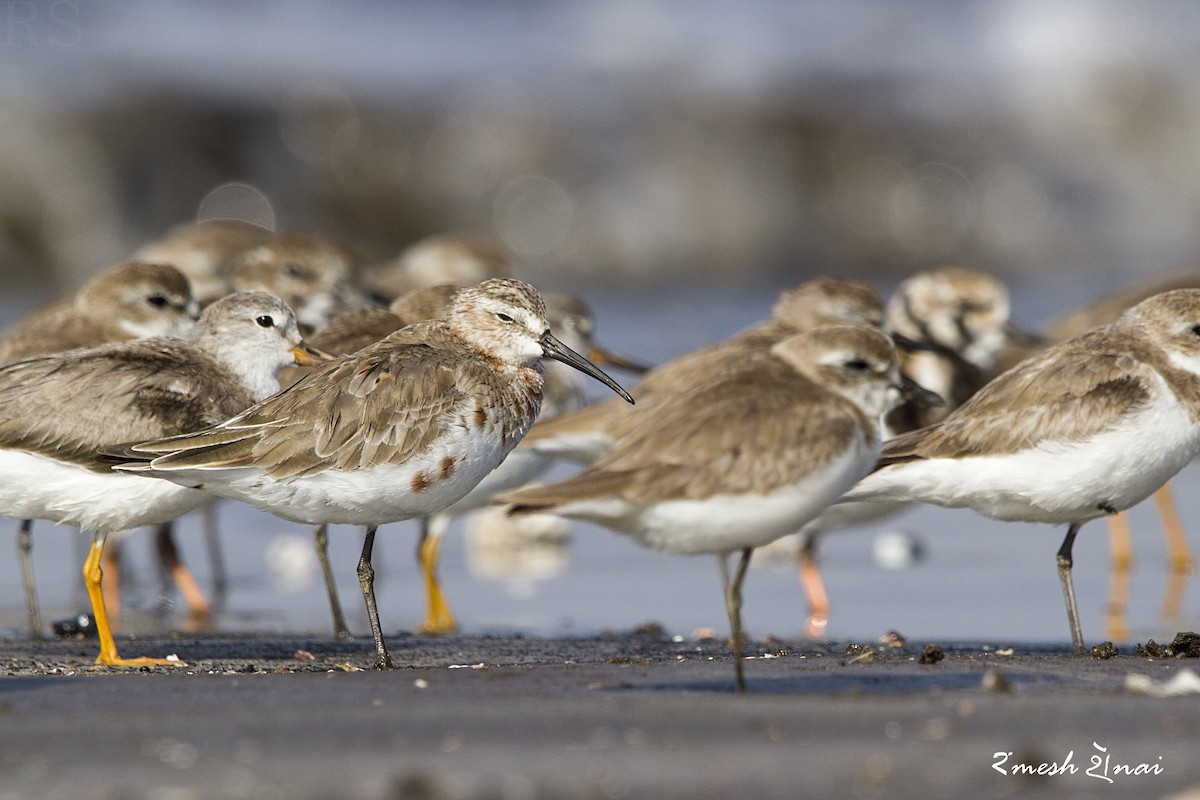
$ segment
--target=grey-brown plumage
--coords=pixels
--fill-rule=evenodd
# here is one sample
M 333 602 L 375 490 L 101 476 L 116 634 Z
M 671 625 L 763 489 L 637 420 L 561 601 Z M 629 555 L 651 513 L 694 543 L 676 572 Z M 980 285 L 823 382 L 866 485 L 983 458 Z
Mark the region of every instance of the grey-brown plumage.
M 344 311 L 334 316 L 326 326 L 310 337 L 313 345 L 333 354 L 350 354 L 377 342 L 405 326 L 412 323 L 442 318 L 448 310 L 454 295 L 463 287 L 459 285 L 440 285 L 411 292 L 396 299 L 386 308 L 361 308 Z
M 290 387 L 220 425 L 201 432 L 133 445 L 116 453 L 124 469 L 147 473 L 186 485 L 199 485 L 215 494 L 244 501 L 296 522 L 362 524 L 370 526 L 359 569 L 380 668 L 391 665 L 375 610 L 369 559 L 377 524 L 435 513 L 457 501 L 502 461 L 532 423 L 541 403 L 542 371 L 536 359 L 546 357 L 566 361 L 624 394 L 617 384 L 549 333 L 543 300 L 534 288 L 516 280 L 494 279 L 458 292 L 447 319 L 414 324 L 351 356 L 320 368 Z
M 496 501 L 514 504 L 513 513 L 546 512 L 592 521 L 629 535 L 648 547 L 681 554 L 716 553 L 723 568 L 739 690 L 744 688 L 741 663 L 741 583 L 752 550 L 800 528 L 870 470 L 879 451 L 879 417 L 900 398 L 901 381 L 894 346 L 886 334 L 869 326 L 829 326 L 785 339 L 766 350 L 748 350 L 737 365 L 641 415 L 627 433 L 583 473 L 553 485 L 528 487 L 497 495 Z M 730 582 L 724 567 L 726 554 L 741 552 L 737 576 Z
M 822 277 L 784 292 L 774 306 L 772 318 L 756 325 L 731 338 L 683 355 L 649 371 L 632 389 L 639 402 L 635 408 L 625 408 L 609 399 L 537 424 L 521 445 L 553 457 L 569 458 L 589 463 L 627 433 L 648 410 L 664 402 L 670 402 L 681 393 L 738 365 L 752 352 L 765 349 L 792 335 L 828 324 L 863 324 L 878 326 L 882 324 L 883 306 L 877 292 L 867 284 L 848 279 Z
M 177 269 L 168 265 L 137 262 L 128 262 L 106 270 L 81 288 L 73 297 L 29 314 L 11 326 L 0 339 L 0 364 L 38 355 L 152 336 L 182 335 L 199 315 L 199 308 L 186 277 Z
M 1128 324 L 1101 327 L 1036 355 L 995 379 L 941 423 L 898 436 L 887 443 L 879 467 L 912 459 L 1014 454 L 1047 443 L 1079 443 L 1110 429 L 1151 402 L 1161 375 L 1173 383 L 1179 400 L 1200 423 L 1200 377 L 1163 360 L 1154 346 L 1143 338 L 1131 337 Z
M 555 504 L 615 495 L 634 503 L 704 499 L 720 493 L 767 493 L 822 468 L 843 451 L 857 427 L 871 424 L 862 414 L 766 350 L 749 355 L 737 369 L 680 395 L 674 403 L 646 416 L 618 444 L 584 473 L 557 484 L 535 487 L 500 496 L 499 500 L 519 503 L 523 510 L 552 510 Z M 797 437 L 803 437 L 804 448 L 794 446 Z
M 443 284 L 471 285 L 494 277 L 513 277 L 511 256 L 501 244 L 487 237 L 464 234 L 444 234 L 430 236 L 413 243 L 392 261 L 374 266 L 365 271 L 363 283 L 367 290 L 386 303 L 416 290 Z
M 354 309 L 335 316 L 326 327 L 312 337 L 312 341 L 325 351 L 342 354 L 357 352 L 394 333 L 405 325 L 446 317 L 462 285 L 443 284 L 414 290 L 393 300 L 388 309 Z M 452 514 L 461 506 L 470 509 L 487 503 L 486 497 L 475 498 L 487 486 L 487 495 L 501 486 L 507 488 L 524 482 L 506 483 L 514 475 L 533 477 L 544 467 L 522 465 L 520 456 L 510 454 L 502 465 L 453 507 L 432 517 L 423 518 L 422 535 L 418 550 L 431 607 L 422 631 L 446 633 L 453 629 L 454 622 L 436 577 L 436 563 L 440 539 Z M 549 293 L 544 296 L 547 321 L 552 332 L 599 363 L 610 363 L 630 367 L 631 363 L 598 346 L 592 339 L 593 320 L 590 310 L 582 299 L 566 293 Z M 542 416 L 558 414 L 582 406 L 584 393 L 579 372 L 565 364 L 552 362 L 545 365 Z M 318 559 L 322 567 L 334 621 L 335 635 L 342 639 L 349 636 L 331 572 L 328 567 L 327 534 L 322 524 L 314 530 Z M 281 375 L 281 384 L 288 386 L 312 371 L 307 368 L 293 368 Z M 415 340 L 420 342 L 423 335 L 419 328 Z
M 887 304 L 886 322 L 887 328 L 923 346 L 919 349 L 902 348 L 900 352 L 902 373 L 942 397 L 945 403 L 937 406 L 905 402 L 888 414 L 887 425 L 892 432 L 908 431 L 932 424 L 963 403 L 998 373 L 996 358 L 1002 350 L 1032 342 L 1035 338 L 1013 325 L 1008 288 L 997 277 L 985 271 L 965 266 L 945 266 L 918 272 L 901 282 Z
M 283 364 L 313 355 L 302 344 L 292 311 L 277 298 L 261 293 L 232 295 L 211 305 L 185 338 L 157 337 L 37 357 L 0 368 L 0 514 L 30 519 L 46 519 L 92 530 L 96 536 L 84 571 L 101 642 L 100 662 L 113 665 L 152 663 L 119 659 L 112 639 L 100 587 L 100 559 L 108 533 L 166 521 L 204 502 L 204 494 L 169 485 L 153 486 L 131 476 L 115 474 L 97 454 L 104 447 L 125 440 L 167 435 L 201 427 L 229 416 L 277 388 L 274 375 Z
M 188 278 L 201 305 L 207 305 L 232 291 L 228 273 L 228 266 L 235 256 L 267 240 L 272 233 L 269 229 L 253 223 L 234 219 L 215 219 L 177 225 L 158 240 L 148 243 L 137 251 L 135 258 L 145 261 L 170 264 L 179 268 Z
M 1200 271 L 1193 269 L 1159 274 L 1117 290 L 1051 321 L 1044 328 L 1045 341 L 1036 346 L 1008 348 L 1000 357 L 1004 366 L 1010 367 L 1040 351 L 1049 343 L 1065 341 L 1096 327 L 1113 323 L 1129 308 L 1153 295 L 1180 288 L 1200 288 Z M 1163 619 L 1172 619 L 1178 616 L 1183 594 L 1182 590 L 1176 591 L 1195 571 L 1196 560 L 1171 490 L 1169 482 L 1153 495 L 1167 549 L 1167 560 L 1171 573 L 1162 609 Z M 1125 605 L 1118 587 L 1123 583 L 1127 585 L 1133 557 L 1133 543 L 1129 517 L 1123 513 L 1109 518 L 1113 590 L 1107 620 L 1107 635 L 1114 640 L 1127 639 L 1129 634 L 1124 612 Z
M 1192 270 L 1159 275 L 1123 288 L 1084 306 L 1051 322 L 1045 329 L 1045 337 L 1052 342 L 1064 341 L 1099 326 L 1113 323 L 1128 309 L 1150 297 L 1171 290 L 1185 288 L 1200 288 L 1200 271 Z
M 520 439 L 541 406 L 542 370 L 499 372 L 461 332 L 479 320 L 479 315 L 466 306 L 449 320 L 427 320 L 401 329 L 348 358 L 321 365 L 289 389 L 238 416 L 237 423 L 165 441 L 140 445 L 136 450 L 146 454 L 169 453 L 155 461 L 155 467 L 169 470 L 250 465 L 276 479 L 310 476 L 325 471 L 357 471 L 391 463 L 401 463 L 425 451 L 444 435 L 447 424 L 493 430 L 506 440 Z M 508 299 L 531 307 L 544 319 L 545 311 L 540 296 Z M 490 291 L 507 288 L 489 281 Z
M 1076 654 L 1085 653 L 1071 579 L 1073 541 L 1086 521 L 1125 510 L 1157 490 L 1200 451 L 1200 289 L 1182 289 L 1155 295 L 1127 311 L 1118 321 L 1053 347 L 999 376 L 942 422 L 890 440 L 877 469 L 845 495 L 850 500 L 927 502 L 950 507 L 968 507 L 995 519 L 1066 524 L 1070 527 L 1056 558 Z
M 231 354 L 245 344 L 245 335 L 263 327 L 254 320 L 270 314 L 282 336 L 295 338 L 290 347 L 301 346 L 290 310 L 277 299 L 262 293 L 233 295 L 210 307 L 186 338 L 157 337 L 30 359 L 0 369 L 0 448 L 22 450 L 108 474 L 110 468 L 98 455 L 100 448 L 120 442 L 172 435 L 207 427 L 236 414 L 264 396 L 263 379 L 271 380 L 279 365 L 272 363 L 248 376 L 241 367 L 242 357 Z M 287 357 L 288 346 L 280 350 Z
M 700 500 L 723 494 L 765 494 L 826 468 L 831 460 L 843 454 L 858 431 L 873 431 L 877 424 L 852 402 L 836 392 L 837 388 L 862 377 L 839 361 L 820 363 L 812 356 L 817 349 L 840 347 L 858 359 L 869 355 L 871 371 L 885 374 L 896 358 L 887 336 L 864 326 L 837 326 L 818 329 L 812 335 L 790 337 L 772 348 L 748 352 L 739 364 L 641 415 L 634 427 L 585 472 L 556 484 L 530 487 L 501 495 L 497 500 L 516 503 L 525 510 L 538 510 L 580 500 L 616 496 L 638 504 L 687 499 Z
M 324 326 L 337 311 L 362 305 L 362 299 L 353 285 L 354 258 L 348 249 L 324 237 L 295 233 L 275 233 L 255 246 L 239 252 L 225 267 L 231 289 L 235 291 L 266 291 L 278 296 L 292 307 L 303 329 L 316 330 Z
M 152 263 L 128 262 L 109 269 L 94 278 L 71 297 L 34 312 L 14 324 L 0 339 L 0 365 L 36 356 L 157 335 L 181 335 L 190 327 L 200 311 L 186 277 L 173 266 Z M 32 520 L 23 520 L 17 534 L 18 556 L 24 586 L 30 633 L 35 639 L 41 636 L 41 621 L 32 568 Z

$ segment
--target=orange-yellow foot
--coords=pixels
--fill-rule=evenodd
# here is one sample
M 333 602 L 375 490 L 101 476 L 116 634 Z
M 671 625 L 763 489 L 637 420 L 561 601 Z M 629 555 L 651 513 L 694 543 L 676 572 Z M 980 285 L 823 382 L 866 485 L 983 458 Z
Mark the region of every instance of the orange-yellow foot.
M 115 654 L 108 656 L 102 653 L 96 660 L 96 664 L 112 667 L 171 666 L 186 666 L 186 662 L 176 658 L 151 658 L 147 657 L 127 658 L 122 658 Z
M 442 597 L 440 601 L 431 603 L 426 620 L 416 629 L 419 634 L 429 636 L 439 636 L 453 634 L 457 629 L 457 622 L 447 603 Z
M 1181 575 L 1191 575 L 1195 571 L 1196 565 L 1194 560 L 1190 554 L 1185 556 L 1173 557 L 1169 559 L 1170 566 L 1173 573 Z
M 446 635 L 457 631 L 457 623 L 437 576 L 437 567 L 442 539 L 442 535 L 425 535 L 418 545 L 418 556 L 426 593 L 427 607 L 426 619 L 417 630 L 419 634 L 431 636 Z

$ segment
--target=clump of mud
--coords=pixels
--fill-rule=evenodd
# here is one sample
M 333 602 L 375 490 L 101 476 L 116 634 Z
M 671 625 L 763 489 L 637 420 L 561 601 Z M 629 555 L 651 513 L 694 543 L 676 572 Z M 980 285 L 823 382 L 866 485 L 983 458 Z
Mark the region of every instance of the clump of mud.
M 1153 639 L 1148 640 L 1145 645 L 1139 644 L 1134 647 L 1137 655 L 1149 658 L 1200 658 L 1200 634 L 1193 632 L 1178 632 L 1170 644 L 1164 645 L 1157 644 Z
M 873 662 L 876 656 L 876 651 L 871 646 L 857 643 L 851 643 L 846 647 L 845 654 L 847 660 L 840 662 L 842 665 L 855 664 L 865 664 Z
M 918 658 L 918 663 L 923 665 L 930 664 L 935 664 L 945 659 L 945 654 L 942 648 L 934 642 L 926 646 Z

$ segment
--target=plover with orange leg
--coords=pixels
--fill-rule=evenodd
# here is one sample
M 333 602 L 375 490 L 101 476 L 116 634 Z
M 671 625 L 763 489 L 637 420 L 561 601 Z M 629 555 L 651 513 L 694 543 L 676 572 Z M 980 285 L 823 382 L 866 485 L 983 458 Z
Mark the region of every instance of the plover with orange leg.
M 562 345 L 549 331 L 544 303 L 534 287 L 512 279 L 492 279 L 458 292 L 446 319 L 415 324 L 351 356 L 319 368 L 289 388 L 217 426 L 192 434 L 133 444 L 111 451 L 119 469 L 175 482 L 248 503 L 295 522 L 366 525 L 368 530 L 357 571 L 374 638 L 377 669 L 391 667 L 376 608 L 371 558 L 376 530 L 380 524 L 436 513 L 458 501 L 502 461 L 532 425 L 542 402 L 543 374 L 539 358 L 557 359 L 593 376 L 632 402 L 632 397 L 586 359 Z
M 1129 310 L 1116 322 L 1050 348 L 1000 375 L 940 423 L 893 438 L 885 447 L 878 469 L 845 494 L 847 500 L 901 500 L 971 508 L 995 519 L 1069 525 L 1056 559 L 1075 652 L 1084 654 L 1084 643 L 1071 578 L 1073 543 L 1083 523 L 1125 509 L 1148 497 L 1200 451 L 1200 290 L 1178 290 L 1154 296 Z
M 178 267 L 188 278 L 200 303 L 206 305 L 233 291 L 227 269 L 229 263 L 239 254 L 260 244 L 273 234 L 271 230 L 254 223 L 233 219 L 212 219 L 197 222 L 180 224 L 169 231 L 162 237 L 141 247 L 134 256 L 138 260 L 171 264 Z
M 883 319 L 883 305 L 878 293 L 869 285 L 855 280 L 822 277 L 784 292 L 774 305 L 771 319 L 757 324 L 731 338 L 682 355 L 649 371 L 633 388 L 639 404 L 631 409 L 608 400 L 538 423 L 519 447 L 548 458 L 569 460 L 590 464 L 604 453 L 637 422 L 637 418 L 658 404 L 673 401 L 677 395 L 738 364 L 748 353 L 767 349 L 788 336 L 824 325 L 837 324 L 866 324 L 879 327 Z
M 186 332 L 199 315 L 199 306 L 184 275 L 172 266 L 129 261 L 107 270 L 91 280 L 71 298 L 34 312 L 15 323 L 0 336 L 0 365 L 36 356 L 84 347 L 154 336 L 178 336 Z M 32 520 L 22 520 L 17 536 L 18 558 L 23 581 L 30 636 L 41 637 L 41 618 L 32 571 Z
M 52 520 L 92 531 L 95 539 L 83 570 L 101 644 L 98 663 L 114 666 L 172 663 L 156 659 L 122 659 L 117 652 L 105 612 L 100 562 L 106 538 L 112 533 L 170 520 L 205 501 L 203 492 L 114 472 L 96 455 L 102 447 L 118 442 L 187 431 L 210 425 L 276 390 L 276 371 L 286 364 L 318 357 L 301 340 L 292 311 L 278 299 L 261 293 L 233 295 L 212 305 L 184 338 L 158 337 L 30 359 L 0 369 L 0 513 L 11 517 Z
M 738 691 L 744 691 L 741 587 L 753 549 L 797 530 L 870 470 L 880 451 L 879 418 L 901 399 L 902 381 L 892 340 L 880 330 L 865 326 L 830 326 L 785 339 L 764 350 L 747 352 L 737 366 L 640 415 L 637 424 L 587 470 L 560 483 L 497 494 L 497 501 L 514 504 L 513 513 L 544 512 L 595 522 L 631 536 L 648 547 L 675 554 L 717 554 L 724 580 Z M 726 573 L 727 556 L 740 552 L 740 560 L 732 579 Z
M 276 295 L 292 306 L 302 329 L 307 333 L 323 328 L 336 311 L 363 305 L 364 299 L 352 283 L 354 266 L 353 256 L 344 246 L 319 236 L 296 233 L 275 233 L 254 247 L 243 250 L 231 259 L 226 268 L 232 291 L 265 291 Z

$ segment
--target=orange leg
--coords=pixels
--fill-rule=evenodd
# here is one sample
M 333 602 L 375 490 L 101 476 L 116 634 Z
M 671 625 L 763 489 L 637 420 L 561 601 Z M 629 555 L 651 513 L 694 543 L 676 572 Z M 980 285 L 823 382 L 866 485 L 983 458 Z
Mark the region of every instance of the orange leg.
M 427 614 L 424 622 L 419 628 L 417 632 L 428 635 L 444 635 L 456 631 L 457 624 L 441 586 L 437 574 L 437 566 L 442 540 L 449 523 L 449 518 L 436 515 L 431 518 L 423 518 L 421 536 L 418 544 L 417 555 L 425 585 L 427 604 Z
M 1172 571 L 1179 573 L 1191 573 L 1195 566 L 1195 560 L 1192 553 L 1168 483 L 1158 490 L 1153 496 L 1163 527 Z
M 103 576 L 101 561 L 107 534 L 98 532 L 94 534 L 93 541 L 83 568 L 83 575 L 91 604 L 101 648 L 96 663 L 111 666 L 130 666 L 183 665 L 183 662 L 164 659 L 144 658 L 123 659 L 119 656 L 113 639 L 106 609 L 102 584 Z
M 798 567 L 799 579 L 810 611 L 805 624 L 805 635 L 811 639 L 818 639 L 824 636 L 827 627 L 829 612 L 829 603 L 827 594 L 817 561 L 816 552 L 816 537 L 810 536 L 805 538 L 798 554 Z
M 1171 569 L 1161 608 L 1162 616 L 1166 619 L 1175 619 L 1179 617 L 1187 583 L 1194 571 L 1195 561 L 1188 542 L 1168 482 L 1154 494 L 1154 499 L 1163 527 Z
M 1127 640 L 1129 636 L 1128 624 L 1126 611 L 1130 594 L 1130 587 L 1132 563 L 1132 551 L 1131 536 L 1127 511 L 1108 517 L 1111 555 L 1110 580 L 1110 592 L 1106 618 L 1106 636 L 1113 641 Z
M 112 628 L 120 628 L 121 606 L 121 541 L 114 541 L 103 553 L 101 559 L 103 567 L 102 571 L 103 591 L 107 601 L 106 605 L 107 617 Z
M 170 524 L 156 528 L 156 547 L 160 561 L 167 570 L 185 602 L 189 617 L 208 617 L 211 613 L 211 607 L 207 597 L 190 570 L 183 564 L 172 536 L 172 530 Z

